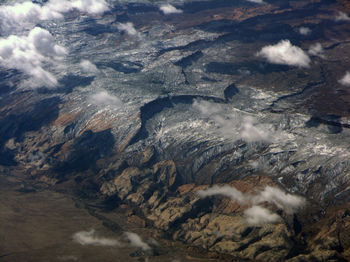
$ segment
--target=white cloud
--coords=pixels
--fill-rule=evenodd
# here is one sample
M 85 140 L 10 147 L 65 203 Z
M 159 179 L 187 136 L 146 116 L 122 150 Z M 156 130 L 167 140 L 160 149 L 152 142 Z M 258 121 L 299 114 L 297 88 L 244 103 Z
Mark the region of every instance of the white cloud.
M 269 186 L 266 186 L 263 191 L 256 195 L 257 196 L 252 197 L 252 202 L 255 203 L 259 203 L 266 202 L 274 204 L 279 208 L 285 211 L 286 213 L 291 214 L 295 213 L 297 210 L 305 205 L 305 199 L 299 196 L 294 195 L 284 192 L 280 189 Z
M 216 114 L 220 114 L 220 116 L 222 112 L 222 108 L 219 105 L 217 106 L 213 103 L 207 101 L 195 100 L 193 104 L 193 107 L 199 111 L 203 116 L 207 116 L 208 117 Z
M 53 36 L 46 30 L 39 27 L 36 27 L 30 31 L 27 41 L 28 41 L 30 45 L 33 45 L 37 52 L 38 52 L 43 55 L 48 56 L 52 56 L 56 58 L 59 58 L 66 55 L 67 53 L 66 49 L 63 47 L 55 44 L 55 40 Z
M 67 53 L 66 49 L 59 45 L 55 44 L 54 38 L 47 30 L 34 26 L 42 20 L 62 19 L 64 14 L 75 9 L 92 15 L 101 14 L 109 9 L 107 2 L 104 0 L 51 0 L 42 5 L 28 1 L 0 6 L 0 16 L 1 36 L 11 35 L 6 38 L 0 38 L 0 63 L 2 67 L 16 69 L 26 74 L 30 78 L 21 85 L 27 88 L 46 87 L 52 87 L 56 86 L 58 82 L 54 74 L 46 68 L 57 68 L 64 65 L 60 62 Z M 26 37 L 23 32 L 30 32 Z M 87 64 L 85 63 L 83 68 L 87 69 Z M 90 64 L 89 70 L 93 70 Z
M 82 231 L 78 232 L 73 235 L 73 239 L 76 243 L 77 242 L 82 245 L 89 245 L 108 246 L 118 246 L 122 245 L 117 240 L 113 239 L 105 238 L 97 236 L 94 229 L 89 230 L 91 231 Z
M 226 185 L 222 186 L 214 185 L 213 187 L 203 190 L 201 190 L 197 191 L 198 196 L 202 198 L 208 197 L 211 196 L 220 195 L 228 197 L 242 204 L 246 204 L 249 200 L 242 192 L 237 190 L 236 188 Z
M 43 5 L 32 3 L 31 1 L 27 1 L 10 5 L 4 5 L 0 6 L 0 22 L 1 28 L 4 32 L 13 34 L 16 29 L 24 30 L 22 29 L 31 25 L 33 26 L 40 21 L 44 20 L 59 19 L 63 18 L 64 13 L 71 11 L 74 9 L 93 15 L 101 14 L 109 9 L 108 3 L 104 0 L 51 0 Z
M 64 13 L 66 13 L 74 9 L 72 2 L 73 1 L 63 0 L 51 0 L 47 2 L 42 6 L 39 7 L 41 7 L 40 18 L 40 20 L 42 20 L 63 19 L 64 15 Z
M 180 9 L 177 9 L 177 8 L 169 4 L 165 4 L 161 6 L 160 7 L 159 9 L 165 14 L 178 14 L 184 12 Z
M 264 3 L 263 0 L 245 0 L 249 2 L 258 3 L 260 4 Z
M 41 20 L 45 20 L 51 18 L 60 18 L 62 14 L 56 13 L 50 13 L 49 10 L 43 8 L 39 5 L 28 1 L 21 3 L 16 3 L 12 5 L 4 5 L 0 6 L 0 19 L 1 29 L 6 32 L 11 32 L 15 30 L 15 28 L 20 27 L 22 28 L 27 26 L 28 24 L 32 24 L 36 23 Z
M 214 121 L 217 126 L 217 130 L 216 131 L 226 138 L 231 139 L 242 139 L 247 142 L 255 142 L 257 141 L 272 142 L 280 138 L 283 134 L 274 131 L 267 125 L 259 123 L 259 121 L 252 116 L 240 114 L 235 112 L 229 114 L 225 113 L 220 105 L 211 102 L 205 101 L 197 101 L 197 100 L 193 103 L 193 107 L 197 110 L 204 116 Z
M 306 27 L 300 27 L 298 30 L 298 32 L 302 35 L 308 35 L 312 32 L 310 28 Z
M 0 63 L 2 67 L 20 70 L 31 77 L 28 83 L 32 87 L 39 87 L 44 86 L 49 87 L 53 87 L 57 85 L 57 80 L 53 74 L 44 69 L 44 64 L 54 64 L 66 55 L 67 51 L 64 47 L 55 44 L 55 41 L 52 35 L 46 30 L 39 27 L 36 27 L 29 32 L 28 36 L 18 36 L 12 35 L 7 38 L 0 38 Z
M 311 61 L 307 54 L 300 48 L 291 44 L 289 40 L 281 40 L 280 42 L 274 45 L 269 45 L 262 48 L 257 54 L 257 55 L 265 58 L 271 63 L 287 65 L 293 66 L 304 67 L 308 67 Z
M 41 15 L 41 20 L 45 20 L 57 18 L 62 18 L 64 13 L 71 11 L 75 9 L 90 15 L 98 15 L 103 13 L 109 10 L 109 4 L 104 0 L 49 0 L 46 4 L 42 6 Z
M 124 234 L 125 236 L 132 246 L 140 248 L 145 251 L 148 250 L 152 249 L 151 248 L 148 244 L 143 241 L 140 236 L 135 233 L 129 232 L 125 232 Z
M 288 214 L 292 214 L 298 211 L 302 207 L 307 203 L 304 198 L 299 196 L 293 195 L 285 192 L 279 189 L 270 186 L 266 186 L 263 191 L 258 192 L 255 196 L 248 193 L 245 194 L 233 187 L 227 185 L 221 186 L 215 185 L 215 186 L 202 190 L 197 191 L 197 195 L 202 198 L 211 196 L 220 195 L 228 197 L 242 205 L 246 205 L 253 204 L 254 206 L 244 212 L 248 223 L 254 224 L 265 223 L 269 223 L 276 222 L 279 218 L 279 216 L 270 212 L 271 211 L 256 205 L 266 202 L 274 205 L 286 212 Z
M 244 215 L 246 219 L 247 223 L 255 225 L 270 223 L 274 223 L 280 220 L 280 216 L 277 216 L 279 215 L 273 213 L 267 209 L 259 206 L 252 206 L 252 207 L 244 211 Z
M 138 33 L 133 24 L 134 23 L 128 22 L 126 23 L 118 23 L 117 25 L 117 29 L 120 31 L 127 33 L 129 35 L 133 36 L 137 36 L 138 34 Z
M 324 50 L 321 44 L 320 43 L 316 43 L 312 45 L 309 48 L 308 52 L 309 54 L 314 56 L 318 56 L 322 58 L 324 58 Z
M 257 120 L 250 116 L 246 116 L 242 118 L 242 122 L 241 133 L 242 139 L 248 142 L 261 141 L 270 141 L 272 140 L 271 133 L 268 128 L 260 124 Z
M 350 86 L 350 72 L 347 71 L 343 77 L 338 81 L 339 83 L 345 86 Z
M 101 91 L 92 95 L 91 95 L 89 99 L 91 103 L 98 105 L 104 105 L 104 106 L 108 105 L 112 106 L 119 107 L 123 104 L 122 103 L 120 99 L 110 94 L 106 91 Z
M 79 64 L 83 72 L 88 73 L 98 73 L 99 71 L 95 64 L 92 63 L 88 60 L 81 60 L 80 64 Z
M 342 21 L 350 21 L 350 19 L 349 15 L 343 12 L 339 11 L 335 18 L 335 21 L 339 22 Z
M 159 243 L 153 238 L 149 238 L 148 241 L 149 244 L 153 246 L 159 246 Z
M 106 1 L 104 0 L 75 0 L 71 1 L 72 6 L 82 12 L 84 12 L 89 14 L 96 15 L 101 14 L 109 10 L 109 7 Z M 56 3 L 59 4 L 63 1 L 60 0 L 55 0 Z

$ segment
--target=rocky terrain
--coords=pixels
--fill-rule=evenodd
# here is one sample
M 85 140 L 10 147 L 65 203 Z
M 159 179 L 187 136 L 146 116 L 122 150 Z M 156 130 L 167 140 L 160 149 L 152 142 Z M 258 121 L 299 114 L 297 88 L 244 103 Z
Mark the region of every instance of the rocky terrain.
M 65 48 L 65 53 L 55 45 L 56 57 L 41 61 L 58 82 L 46 76 L 44 84 L 38 84 L 43 79 L 21 66 L 12 66 L 2 52 L 2 41 L 18 30 L 30 39 L 29 27 L 24 29 L 3 21 L 0 44 L 1 67 L 0 90 L 0 163 L 3 176 L 10 177 L 14 174 L 26 183 L 22 193 L 46 190 L 72 197 L 112 230 L 123 219 L 112 217 L 117 213 L 133 224 L 145 228 L 159 239 L 182 242 L 208 259 L 227 261 L 350 261 L 350 115 L 350 80 L 345 80 L 346 70 L 350 70 L 349 2 L 328 0 L 302 1 L 268 0 L 261 4 L 256 1 L 168 1 L 179 11 L 168 14 L 160 9 L 165 3 L 161 1 L 136 1 L 110 1 L 108 8 L 101 13 L 77 9 L 65 12 L 62 20 L 43 19 L 34 25 L 49 31 L 58 45 Z M 128 258 L 144 261 L 157 259 L 158 253 L 139 252 Z M 283 52 L 290 49 L 293 55 L 285 57 Z M 44 1 L 37 1 L 38 6 L 49 5 Z M 13 3 L 6 0 L 2 7 Z M 11 25 L 11 33 L 4 29 Z M 274 51 L 277 45 L 283 51 Z

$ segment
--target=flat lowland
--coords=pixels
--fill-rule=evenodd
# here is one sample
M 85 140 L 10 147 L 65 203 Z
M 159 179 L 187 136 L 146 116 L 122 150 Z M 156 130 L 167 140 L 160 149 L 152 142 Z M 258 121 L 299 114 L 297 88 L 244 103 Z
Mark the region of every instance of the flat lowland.
M 0 262 L 6 262 L 71 261 L 102 261 L 106 262 L 113 261 L 149 261 L 148 256 L 153 261 L 206 261 L 213 261 L 212 259 L 196 258 L 196 252 L 187 251 L 181 243 L 170 241 L 159 242 L 150 254 L 146 254 L 141 250 L 130 245 L 123 237 L 123 231 L 137 232 L 146 241 L 152 239 L 145 233 L 146 229 L 142 227 L 127 226 L 124 214 L 109 213 L 103 214 L 99 213 L 94 215 L 68 195 L 50 190 L 33 188 L 25 184 L 20 177 L 0 175 Z M 116 240 L 121 244 L 113 246 L 82 245 L 73 240 L 73 236 L 76 232 L 88 230 L 95 229 L 96 237 Z M 123 229 L 113 230 L 106 225 L 100 217 L 109 217 L 123 225 Z

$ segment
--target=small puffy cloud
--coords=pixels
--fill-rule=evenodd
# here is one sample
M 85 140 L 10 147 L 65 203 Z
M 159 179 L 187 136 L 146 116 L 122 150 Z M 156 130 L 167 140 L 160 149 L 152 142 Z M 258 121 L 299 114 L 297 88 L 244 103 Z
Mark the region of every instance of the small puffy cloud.
M 62 18 L 64 13 L 71 11 L 75 9 L 88 14 L 93 15 L 98 15 L 103 13 L 109 10 L 109 4 L 104 0 L 50 0 L 42 6 L 41 19 L 45 19 Z
M 65 48 L 56 44 L 53 36 L 46 30 L 39 27 L 36 27 L 29 32 L 28 36 L 18 36 L 12 35 L 7 38 L 0 38 L 0 65 L 6 68 L 16 69 L 21 71 L 30 77 L 29 84 L 33 87 L 39 87 L 44 86 L 49 87 L 53 87 L 57 85 L 57 80 L 53 74 L 44 69 L 44 63 L 54 64 L 65 56 L 67 52 Z
M 350 86 L 350 72 L 347 71 L 343 77 L 339 80 L 339 83 L 345 86 Z
M 242 123 L 241 132 L 242 139 L 248 142 L 261 141 L 270 141 L 272 140 L 271 133 L 267 127 L 265 127 L 259 123 L 258 122 L 257 120 L 250 116 L 246 116 L 242 118 Z
M 0 21 L 1 29 L 6 33 L 12 33 L 17 29 L 22 29 L 28 26 L 37 24 L 39 21 L 55 19 L 62 19 L 64 14 L 75 9 L 93 15 L 101 14 L 109 9 L 108 3 L 104 0 L 51 0 L 42 5 L 28 1 L 17 3 L 10 5 L 0 5 Z
M 152 246 L 157 246 L 155 247 L 159 246 L 159 243 L 153 238 L 149 238 L 147 242 Z
M 204 190 L 201 190 L 197 191 L 198 196 L 202 198 L 218 195 L 220 195 L 228 197 L 238 202 L 243 204 L 247 203 L 248 200 L 246 196 L 240 191 L 239 192 L 236 188 L 226 185 L 222 186 L 218 186 L 216 185 L 212 187 Z
M 308 55 L 300 48 L 291 44 L 289 40 L 281 40 L 280 42 L 274 45 L 269 45 L 262 48 L 257 54 L 258 56 L 263 57 L 269 61 L 270 63 L 287 65 L 292 66 L 304 67 L 308 67 L 311 61 Z
M 344 21 L 350 21 L 350 19 L 349 15 L 343 12 L 339 11 L 335 18 L 335 21 L 339 22 Z
M 144 242 L 138 234 L 130 232 L 125 232 L 124 234 L 126 238 L 130 243 L 132 246 L 140 248 L 145 251 L 148 250 L 152 249 L 151 248 L 148 244 Z
M 175 7 L 169 4 L 163 4 L 165 5 L 161 5 L 159 9 L 165 14 L 167 15 L 168 14 L 178 14 L 183 12 L 182 10 Z
M 78 232 L 73 235 L 73 240 L 78 243 L 82 245 L 88 245 L 107 246 L 119 246 L 121 245 L 118 240 L 101 237 L 99 237 L 96 233 L 94 229 L 89 230 L 91 231 L 82 231 Z
M 105 0 L 73 0 L 72 2 L 71 0 L 72 7 L 78 9 L 79 11 L 94 15 L 102 14 L 103 13 L 109 10 L 109 6 Z M 58 2 L 60 3 L 61 1 L 56 0 L 56 2 Z
M 95 64 L 92 63 L 88 60 L 81 60 L 80 64 L 79 64 L 83 72 L 88 73 L 98 73 L 99 71 Z
M 211 196 L 220 195 L 228 197 L 242 204 L 250 204 L 248 203 L 259 204 L 265 202 L 273 204 L 287 212 L 288 214 L 295 213 L 297 210 L 305 205 L 305 199 L 299 196 L 293 195 L 285 192 L 277 188 L 269 186 L 265 186 L 264 190 L 255 195 L 248 194 L 244 194 L 240 191 L 235 188 L 228 185 L 220 186 L 215 185 L 215 186 L 208 188 L 204 190 L 199 190 L 197 193 L 198 196 L 202 198 Z
M 55 40 L 53 36 L 46 30 L 39 27 L 35 27 L 35 28 L 31 30 L 28 36 L 27 41 L 29 45 L 33 45 L 36 51 L 45 56 L 52 56 L 58 58 L 65 56 L 67 53 L 66 49 L 63 47 L 55 44 Z
M 302 35 L 308 35 L 312 32 L 310 28 L 306 27 L 300 27 L 299 29 L 298 27 L 298 32 Z
M 274 204 L 279 208 L 285 211 L 286 213 L 291 214 L 295 213 L 297 210 L 305 205 L 305 199 L 299 196 L 290 194 L 283 191 L 277 188 L 269 186 L 267 186 L 264 190 L 252 198 L 253 203 L 259 203 L 266 202 Z
M 308 51 L 309 54 L 314 56 L 318 56 L 324 58 L 324 50 L 321 44 L 320 43 L 316 43 L 316 44 L 311 45 Z
M 278 214 L 273 213 L 267 209 L 259 206 L 254 206 L 244 211 L 244 215 L 248 224 L 257 225 L 263 224 L 272 223 L 278 222 L 280 220 L 280 216 L 276 215 Z
M 44 5 L 40 6 L 42 9 L 40 13 L 40 20 L 42 20 L 63 19 L 64 15 L 64 13 L 70 12 L 74 8 L 72 2 L 73 1 L 65 0 L 48 0 Z
M 106 106 L 108 105 L 112 106 L 119 107 L 123 104 L 122 103 L 120 99 L 110 94 L 106 91 L 102 90 L 104 91 L 101 91 L 91 95 L 89 99 L 91 103 L 102 106 Z
M 4 5 L 0 6 L 0 19 L 1 29 L 6 32 L 10 32 L 14 31 L 16 27 L 25 27 L 29 24 L 36 23 L 41 20 L 45 20 L 51 18 L 61 18 L 61 14 L 57 13 L 50 13 L 48 9 L 44 11 L 40 5 L 27 1 L 28 2 L 17 3 L 10 5 Z
M 119 23 L 117 24 L 117 28 L 119 31 L 127 33 L 129 35 L 133 36 L 137 36 L 138 34 L 138 33 L 133 24 L 134 23 L 128 22 L 126 23 Z
M 222 110 L 220 106 L 215 106 L 213 103 L 206 101 L 195 100 L 193 104 L 193 107 L 199 111 L 203 116 L 207 116 L 208 117 L 217 114 L 221 114 L 222 112 Z
M 211 102 L 205 101 L 201 101 L 195 100 L 192 106 L 201 113 L 200 114 L 214 121 L 217 127 L 217 131 L 223 136 L 229 139 L 242 139 L 247 142 L 255 142 L 259 141 L 268 142 L 273 142 L 283 135 L 271 130 L 269 126 L 259 123 L 259 121 L 253 117 L 248 115 L 244 115 L 234 112 L 230 114 L 225 113 L 221 106 L 217 104 Z
M 254 207 L 247 209 L 244 213 L 248 223 L 255 224 L 272 223 L 277 221 L 281 218 L 277 215 L 272 213 L 268 210 L 256 205 L 266 202 L 274 205 L 286 212 L 288 214 L 292 214 L 298 211 L 302 207 L 306 204 L 306 200 L 302 197 L 295 195 L 290 194 L 283 191 L 277 188 L 269 186 L 266 186 L 263 191 L 261 191 L 254 195 L 247 193 L 245 194 L 233 187 L 227 185 L 221 186 L 215 186 L 211 187 L 204 190 L 200 190 L 196 193 L 199 197 L 203 198 L 211 196 L 219 195 L 228 197 L 242 205 L 247 205 L 252 204 Z
M 249 2 L 261 4 L 264 3 L 263 0 L 245 0 Z

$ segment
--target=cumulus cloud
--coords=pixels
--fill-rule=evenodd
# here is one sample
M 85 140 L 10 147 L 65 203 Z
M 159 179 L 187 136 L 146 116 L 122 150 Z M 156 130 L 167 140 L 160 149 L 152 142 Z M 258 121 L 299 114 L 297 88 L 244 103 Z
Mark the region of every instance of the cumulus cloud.
M 245 0 L 249 2 L 258 3 L 260 4 L 264 3 L 263 0 Z
M 106 1 L 104 0 L 75 0 L 71 1 L 65 1 L 69 3 L 71 3 L 72 7 L 78 9 L 79 11 L 94 15 L 102 14 L 103 13 L 109 10 L 109 7 Z M 62 5 L 62 0 L 55 0 L 55 1 L 58 5 Z
M 214 185 L 213 187 L 203 190 L 201 190 L 197 191 L 198 196 L 202 198 L 218 195 L 220 195 L 228 197 L 242 204 L 246 204 L 249 200 L 242 192 L 237 190 L 236 188 L 226 185 L 222 186 Z
M 257 141 L 272 142 L 282 136 L 273 131 L 268 125 L 262 124 L 255 118 L 251 116 L 240 113 L 233 112 L 229 114 L 225 113 L 220 105 L 211 102 L 205 101 L 200 101 L 196 100 L 193 104 L 193 107 L 197 110 L 204 116 L 214 121 L 217 126 L 217 131 L 222 135 L 227 138 L 232 139 L 242 139 L 247 142 L 255 142 Z
M 65 48 L 56 44 L 53 36 L 47 30 L 34 26 L 41 21 L 55 19 L 62 19 L 64 14 L 75 9 L 90 14 L 94 15 L 102 13 L 109 9 L 107 2 L 104 0 L 50 0 L 43 4 L 34 3 L 30 1 L 26 1 L 0 6 L 0 17 L 1 35 L 5 37 L 0 38 L 0 65 L 6 68 L 16 69 L 22 72 L 28 76 L 28 80 L 21 84 L 27 88 L 46 87 L 52 87 L 56 86 L 58 82 L 54 74 L 47 69 L 49 68 L 56 69 L 64 64 L 61 61 L 67 53 Z M 90 64 L 89 68 L 86 63 L 82 65 L 83 69 L 95 70 Z
M 259 206 L 252 206 L 252 207 L 244 211 L 244 215 L 246 219 L 246 222 L 250 224 L 255 225 L 270 223 L 274 223 L 280 220 L 280 216 L 276 215 L 278 214 L 273 213 L 267 209 Z
M 58 58 L 62 57 L 62 56 L 66 55 L 67 52 L 65 48 L 61 46 L 55 44 L 55 40 L 53 36 L 46 30 L 39 27 L 35 27 L 35 28 L 31 30 L 28 36 L 27 40 L 28 44 L 33 46 L 36 50 L 38 52 L 43 55 L 48 56 L 52 56 Z
M 312 45 L 309 48 L 308 52 L 310 55 L 317 56 L 324 58 L 324 50 L 321 44 L 320 43 L 316 43 Z
M 222 112 L 220 105 L 216 106 L 212 103 L 207 101 L 195 100 L 193 104 L 193 107 L 199 111 L 200 111 L 201 114 L 208 117 L 217 114 L 221 114 Z
M 80 65 L 81 68 L 83 72 L 88 73 L 98 73 L 99 71 L 95 64 L 92 63 L 88 60 L 81 60 Z
M 165 14 L 167 15 L 168 14 L 178 14 L 183 12 L 182 10 L 175 7 L 169 4 L 163 4 L 165 5 L 161 5 L 159 9 Z
M 49 87 L 53 87 L 57 85 L 57 78 L 52 74 L 44 69 L 44 64 L 53 64 L 63 58 L 67 52 L 65 48 L 56 44 L 53 36 L 46 30 L 39 27 L 36 27 L 29 32 L 28 36 L 18 36 L 12 35 L 7 38 L 0 38 L 0 65 L 6 68 L 16 69 L 21 71 L 31 78 L 27 84 L 33 87 L 39 87 L 44 86 Z
M 108 93 L 108 92 L 104 90 L 102 91 L 101 91 L 91 95 L 89 99 L 91 103 L 98 105 L 102 105 L 104 106 L 108 105 L 112 106 L 119 107 L 123 104 L 122 103 L 120 99 Z
M 258 56 L 263 57 L 269 61 L 270 63 L 301 67 L 308 67 L 311 61 L 308 55 L 300 48 L 291 44 L 289 40 L 281 40 L 280 42 L 274 45 L 269 45 L 262 48 L 257 54 Z
M 0 6 L 0 19 L 1 29 L 6 32 L 10 32 L 14 31 L 18 27 L 24 27 L 29 24 L 37 23 L 37 21 L 57 18 L 61 18 L 63 16 L 59 13 L 54 11 L 50 12 L 50 10 L 39 5 L 40 4 L 35 4 L 31 2 L 27 1 L 28 2 L 17 3 L 10 5 L 4 5 Z
M 121 245 L 118 240 L 101 237 L 99 237 L 96 233 L 94 229 L 89 230 L 91 231 L 82 231 L 78 232 L 73 235 L 73 240 L 78 243 L 82 245 L 89 245 L 108 246 L 119 246 Z
M 43 20 L 59 19 L 63 18 L 64 13 L 71 11 L 74 9 L 93 15 L 97 15 L 109 10 L 109 6 L 105 0 L 51 0 L 42 5 L 28 1 L 17 3 L 10 5 L 4 5 L 0 6 L 0 21 L 1 29 L 6 33 L 12 33 L 18 28 L 22 29 L 29 25 L 34 25 Z
M 299 208 L 305 206 L 305 199 L 299 196 L 293 195 L 285 192 L 277 188 L 269 186 L 265 186 L 264 190 L 255 195 L 248 194 L 244 194 L 240 191 L 235 188 L 228 185 L 220 186 L 214 186 L 204 190 L 200 190 L 197 192 L 198 196 L 202 198 L 210 196 L 219 195 L 229 197 L 234 200 L 242 204 L 259 204 L 265 202 L 276 205 L 279 208 L 285 211 L 289 214 L 295 213 Z
M 312 32 L 310 28 L 306 27 L 300 27 L 298 30 L 298 32 L 302 35 L 308 35 Z
M 296 212 L 297 210 L 305 205 L 305 199 L 299 196 L 293 195 L 285 192 L 277 188 L 269 186 L 268 186 L 264 188 L 264 190 L 252 198 L 252 202 L 255 203 L 259 203 L 266 202 L 271 203 L 275 205 L 279 208 L 283 210 L 288 214 L 292 214 Z
M 339 22 L 344 21 L 350 21 L 350 19 L 349 15 L 343 12 L 339 11 L 337 15 L 335 17 L 335 21 Z
M 265 127 L 259 123 L 256 119 L 250 116 L 246 116 L 242 118 L 242 124 L 241 131 L 242 139 L 248 142 L 261 141 L 271 141 L 272 139 L 273 138 L 269 135 L 271 134 L 267 127 Z
M 200 190 L 196 193 L 199 197 L 203 198 L 211 196 L 220 195 L 228 197 L 234 200 L 243 205 L 248 205 L 252 204 L 254 206 L 251 208 L 246 210 L 244 213 L 247 219 L 247 222 L 252 224 L 267 223 L 276 222 L 279 218 L 279 216 L 270 212 L 271 211 L 256 205 L 266 202 L 274 205 L 286 212 L 288 214 L 292 214 L 298 211 L 302 207 L 307 203 L 304 198 L 299 196 L 290 194 L 283 191 L 275 187 L 267 186 L 261 191 L 254 195 L 247 193 L 245 194 L 233 187 L 227 185 L 221 186 L 215 186 L 208 188 L 204 190 Z
M 138 33 L 133 24 L 134 23 L 128 22 L 126 23 L 119 23 L 117 24 L 117 28 L 119 31 L 127 33 L 129 35 L 133 36 L 137 36 L 138 34 Z
M 345 86 L 350 86 L 350 72 L 347 71 L 343 77 L 338 81 L 339 83 Z
M 130 243 L 131 245 L 135 247 L 140 248 L 145 251 L 148 250 L 152 249 L 151 248 L 148 244 L 144 242 L 138 234 L 130 232 L 125 232 L 124 234 L 126 238 Z

